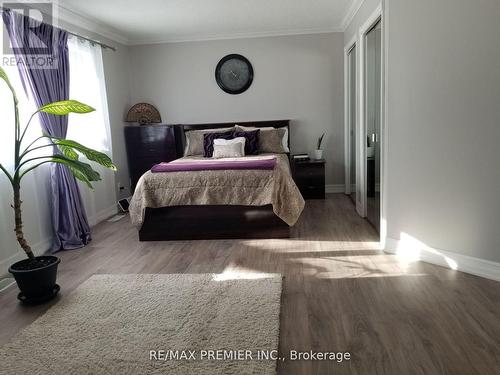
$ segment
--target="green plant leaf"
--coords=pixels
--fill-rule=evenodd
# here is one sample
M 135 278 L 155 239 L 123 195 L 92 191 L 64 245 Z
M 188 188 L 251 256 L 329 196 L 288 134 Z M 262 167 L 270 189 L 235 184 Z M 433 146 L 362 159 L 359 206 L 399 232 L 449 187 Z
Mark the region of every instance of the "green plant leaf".
M 54 144 L 56 144 L 63 154 L 67 157 L 73 160 L 78 160 L 78 156 L 77 152 L 83 154 L 88 160 L 93 161 L 105 167 L 115 171 L 117 170 L 110 157 L 104 153 L 94 150 L 83 145 L 73 140 L 63 139 L 55 137 L 46 136 L 51 139 Z
M 0 66 L 0 76 L 4 81 L 9 82 L 9 80 L 7 75 L 4 69 Z
M 68 168 L 76 178 L 83 182 L 85 182 L 89 188 L 93 189 L 91 182 L 97 181 L 101 180 L 100 174 L 92 168 L 89 164 L 76 160 L 70 159 L 63 155 L 53 155 L 49 161 L 62 164 L 68 167 Z
M 79 170 L 68 165 L 67 166 L 68 168 L 71 172 L 75 178 L 85 183 L 89 189 L 94 190 L 94 188 L 92 184 L 85 174 Z
M 43 112 L 54 115 L 67 115 L 70 113 L 77 113 L 81 114 L 88 113 L 95 111 L 95 109 L 85 104 L 75 100 L 63 100 L 65 101 L 60 101 L 47 104 L 39 108 L 38 111 Z
M 79 156 L 77 152 L 73 150 L 73 148 L 67 146 L 61 145 L 59 145 L 58 148 L 62 153 L 62 154 L 70 159 L 74 160 L 78 160 L 79 158 Z
M 5 81 L 13 95 L 14 101 L 17 104 L 18 103 L 17 96 L 13 87 L 11 84 L 9 79 L 5 71 L 1 66 L 0 69 L 0 78 Z

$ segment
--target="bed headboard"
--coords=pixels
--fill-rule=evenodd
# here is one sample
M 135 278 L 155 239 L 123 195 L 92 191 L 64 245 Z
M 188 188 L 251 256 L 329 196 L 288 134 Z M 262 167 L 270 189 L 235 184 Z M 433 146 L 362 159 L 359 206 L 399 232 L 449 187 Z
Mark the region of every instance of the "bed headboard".
M 272 127 L 277 128 L 286 127 L 288 130 L 288 146 L 290 143 L 290 120 L 269 120 L 267 121 L 239 121 L 219 123 L 190 124 L 184 124 L 174 125 L 174 129 L 176 142 L 176 152 L 178 158 L 183 156 L 186 140 L 185 133 L 192 130 L 214 129 L 231 127 L 237 124 L 242 126 L 262 128 L 263 127 Z

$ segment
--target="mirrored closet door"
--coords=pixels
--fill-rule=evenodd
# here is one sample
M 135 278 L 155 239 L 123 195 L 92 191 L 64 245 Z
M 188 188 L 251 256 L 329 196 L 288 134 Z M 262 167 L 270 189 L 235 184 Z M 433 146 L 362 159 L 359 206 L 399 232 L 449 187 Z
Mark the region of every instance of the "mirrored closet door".
M 365 60 L 364 64 L 365 68 L 365 106 L 366 146 L 366 206 L 367 218 L 375 227 L 379 232 L 380 228 L 380 163 L 381 159 L 380 146 L 381 110 L 381 93 L 382 45 L 381 24 L 379 20 L 365 36 Z
M 349 51 L 347 57 L 348 66 L 347 70 L 348 76 L 348 109 L 349 141 L 349 153 L 350 157 L 349 162 L 349 170 L 348 172 L 350 177 L 348 181 L 350 185 L 348 190 L 350 194 L 349 195 L 353 203 L 356 204 L 356 154 L 356 114 L 357 108 L 356 104 L 357 92 L 356 87 L 357 83 L 356 78 L 356 44 Z

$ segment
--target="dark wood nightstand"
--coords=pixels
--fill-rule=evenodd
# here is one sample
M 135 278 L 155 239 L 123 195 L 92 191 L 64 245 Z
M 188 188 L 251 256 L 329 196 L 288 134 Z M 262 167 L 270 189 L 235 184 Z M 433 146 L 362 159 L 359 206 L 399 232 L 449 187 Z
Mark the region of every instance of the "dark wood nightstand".
M 292 158 L 292 172 L 294 180 L 305 199 L 325 199 L 325 165 L 326 161 L 322 159 L 317 160 L 313 159 L 301 160 L 296 160 Z

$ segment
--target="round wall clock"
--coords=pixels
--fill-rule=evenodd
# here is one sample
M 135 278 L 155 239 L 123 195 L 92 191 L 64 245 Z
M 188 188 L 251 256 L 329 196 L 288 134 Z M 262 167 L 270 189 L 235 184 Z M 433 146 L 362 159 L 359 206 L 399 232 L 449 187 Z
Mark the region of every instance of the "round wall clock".
M 215 78 L 220 88 L 227 93 L 232 94 L 238 94 L 242 93 L 248 89 L 252 83 L 253 77 L 253 69 L 251 63 L 244 56 L 237 54 L 231 54 L 222 58 L 217 65 L 215 72 Z

